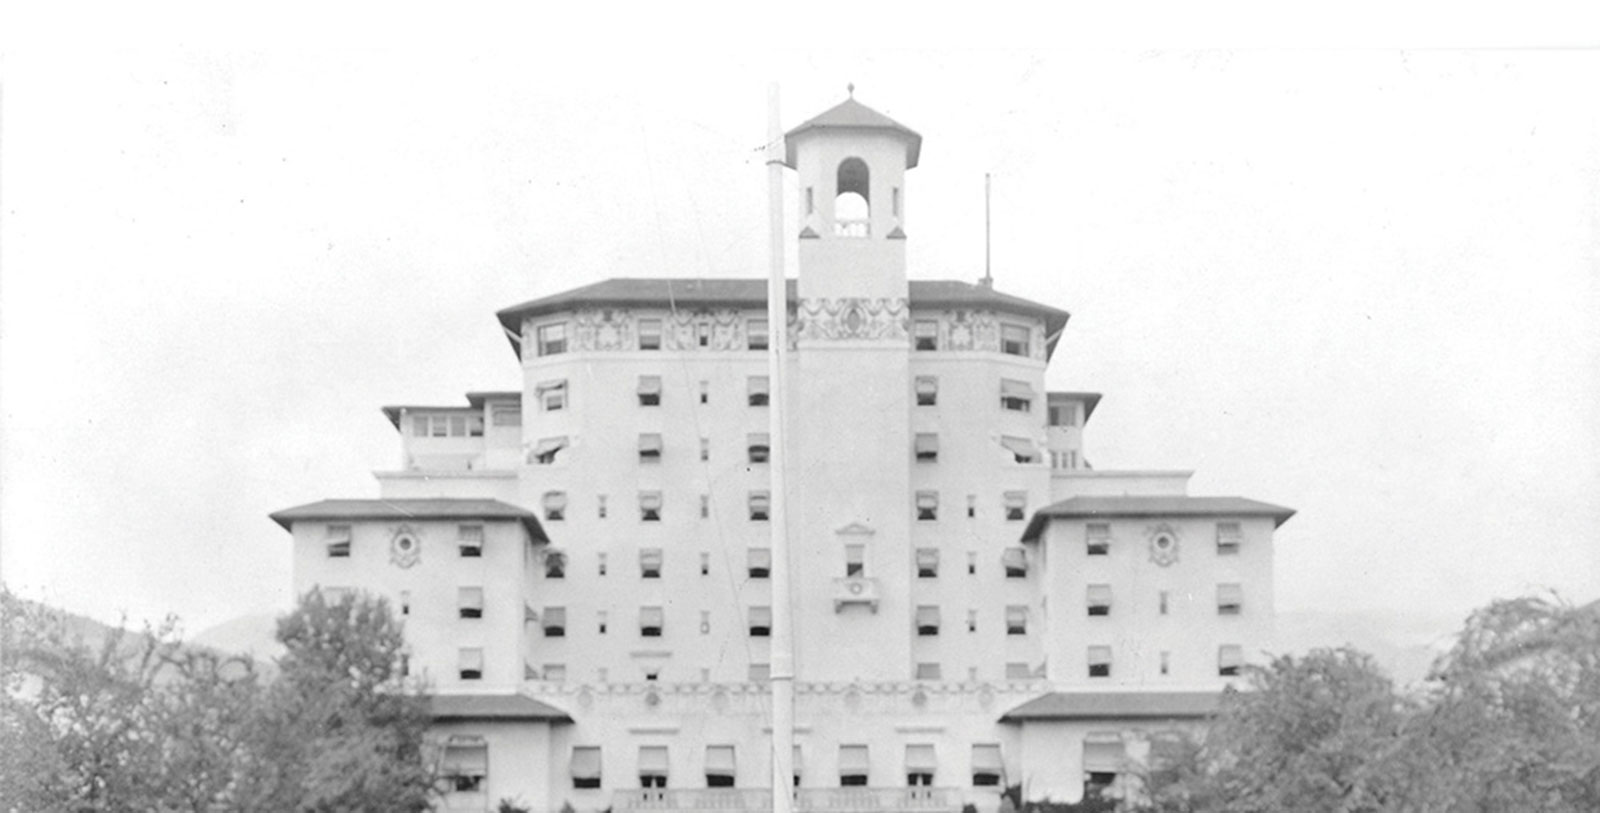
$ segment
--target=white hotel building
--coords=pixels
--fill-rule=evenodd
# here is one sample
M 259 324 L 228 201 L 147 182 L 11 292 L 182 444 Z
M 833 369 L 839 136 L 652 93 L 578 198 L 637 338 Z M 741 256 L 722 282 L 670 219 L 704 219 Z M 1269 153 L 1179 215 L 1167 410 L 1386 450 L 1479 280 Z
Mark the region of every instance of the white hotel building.
M 1096 393 L 1045 391 L 1045 371 L 1069 313 L 967 282 L 907 280 L 906 171 L 918 165 L 920 135 L 850 99 L 787 133 L 787 165 L 800 176 L 799 275 L 790 282 L 785 453 L 796 654 L 796 778 L 800 811 L 993 810 L 1003 787 L 1020 784 L 1026 797 L 1077 801 L 1089 786 L 1110 785 L 1166 734 L 1205 716 L 1238 666 L 1272 646 L 1274 531 L 1293 511 L 1241 498 L 1187 496 L 1187 471 L 1095 471 L 1086 463 L 1082 432 L 1100 400 Z M 448 810 L 488 810 L 507 797 L 541 811 L 763 809 L 769 797 L 770 486 L 766 282 L 752 279 L 611 279 L 499 311 L 524 377 L 521 391 L 468 393 L 465 406 L 385 406 L 400 439 L 400 467 L 378 473 L 379 499 L 330 499 L 272 515 L 293 536 L 295 590 L 363 590 L 387 597 L 404 615 L 411 674 L 427 683 L 455 784 Z

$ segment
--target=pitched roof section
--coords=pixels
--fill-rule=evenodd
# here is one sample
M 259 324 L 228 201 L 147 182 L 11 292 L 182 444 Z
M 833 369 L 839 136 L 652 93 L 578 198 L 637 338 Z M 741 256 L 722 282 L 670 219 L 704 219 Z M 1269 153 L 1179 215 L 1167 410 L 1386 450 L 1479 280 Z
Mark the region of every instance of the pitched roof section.
M 466 396 L 469 405 L 464 407 L 456 405 L 388 405 L 381 407 L 381 411 L 395 428 L 399 430 L 402 412 L 412 411 L 445 412 L 481 412 L 487 400 L 511 400 L 520 402 L 522 394 L 520 391 L 489 391 L 485 392 L 468 392 Z
M 1055 692 L 1043 695 L 1027 702 L 1002 715 L 1000 722 L 1016 722 L 1030 720 L 1114 719 L 1145 718 L 1199 718 L 1213 715 L 1219 707 L 1222 692 L 1129 692 Z
M 904 140 L 907 146 L 907 169 L 916 167 L 918 163 L 922 138 L 918 133 L 890 118 L 856 101 L 851 97 L 832 108 L 810 119 L 786 133 L 786 165 L 793 169 L 796 165 L 796 143 L 798 139 L 812 132 L 827 129 L 862 129 L 891 131 Z
M 521 694 L 504 694 L 500 695 L 432 695 L 427 698 L 431 715 L 435 721 L 541 721 L 571 723 L 572 719 L 568 714 L 555 707 Z
M 549 542 L 534 512 L 493 499 L 428 498 L 430 499 L 330 499 L 274 512 L 268 516 L 286 530 L 292 530 L 292 523 L 299 521 L 352 520 L 372 520 L 391 521 L 444 519 L 509 520 L 521 522 L 535 540 Z
M 523 318 L 587 307 L 666 307 L 689 308 L 734 307 L 765 308 L 768 282 L 762 279 L 650 278 L 614 278 L 516 305 L 497 312 L 497 317 L 520 356 L 520 329 Z M 997 291 L 980 285 L 952 280 L 908 280 L 910 305 L 913 309 L 981 307 L 1012 311 L 1041 318 L 1045 323 L 1048 353 L 1053 352 L 1055 340 L 1070 317 L 1070 312 Z M 787 298 L 790 303 L 797 302 L 796 281 L 790 278 L 787 282 Z
M 1071 498 L 1042 508 L 1034 514 L 1022 535 L 1022 541 L 1037 541 L 1050 518 L 1177 517 L 1220 516 L 1268 516 L 1274 519 L 1275 527 L 1280 526 L 1297 512 L 1292 509 L 1238 497 L 1140 496 L 1085 496 Z

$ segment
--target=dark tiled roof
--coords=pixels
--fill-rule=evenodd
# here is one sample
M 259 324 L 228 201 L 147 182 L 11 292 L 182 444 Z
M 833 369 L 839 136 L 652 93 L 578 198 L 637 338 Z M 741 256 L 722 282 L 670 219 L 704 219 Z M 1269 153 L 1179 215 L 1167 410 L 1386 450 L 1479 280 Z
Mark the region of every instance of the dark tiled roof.
M 425 499 L 330 499 L 274 512 L 268 516 L 287 530 L 292 530 L 292 524 L 297 521 L 342 520 L 387 520 L 470 519 L 487 520 L 502 519 L 520 521 L 535 540 L 549 541 L 533 512 L 494 499 L 469 499 L 429 498 Z
M 1244 516 L 1269 516 L 1275 519 L 1275 527 L 1280 526 L 1297 512 L 1292 509 L 1238 497 L 1140 496 L 1086 496 L 1072 498 L 1046 506 L 1034 514 L 1022 536 L 1022 541 L 1036 541 L 1050 518 Z
M 852 97 L 795 127 L 786 133 L 786 164 L 792 168 L 796 166 L 796 154 L 795 143 L 798 137 L 814 130 L 825 129 L 884 129 L 896 132 L 907 141 L 907 169 L 917 167 L 922 138 L 918 133 L 890 118 L 856 101 Z
M 1183 692 L 1103 691 L 1099 692 L 1055 692 L 1043 695 L 1014 708 L 999 718 L 1001 722 L 1060 719 L 1158 718 L 1203 717 L 1216 713 L 1222 692 Z
M 503 694 L 499 695 L 433 695 L 428 698 L 432 719 L 443 721 L 482 720 L 572 722 L 572 718 L 563 711 L 538 700 L 519 694 Z
M 767 281 L 763 279 L 649 278 L 613 278 L 503 309 L 496 315 L 519 353 L 517 336 L 523 318 L 585 307 L 661 307 L 670 304 L 678 308 L 734 307 L 764 308 L 766 304 Z M 943 308 L 992 308 L 1036 316 L 1044 320 L 1049 347 L 1053 351 L 1054 339 L 1070 318 L 1069 312 L 974 284 L 949 280 L 909 280 L 910 306 L 914 309 Z M 787 298 L 792 303 L 797 299 L 795 279 L 787 280 Z
M 1050 401 L 1059 398 L 1068 400 L 1084 402 L 1085 406 L 1084 422 L 1087 423 L 1102 398 L 1102 393 L 1066 391 L 1049 391 L 1046 396 Z

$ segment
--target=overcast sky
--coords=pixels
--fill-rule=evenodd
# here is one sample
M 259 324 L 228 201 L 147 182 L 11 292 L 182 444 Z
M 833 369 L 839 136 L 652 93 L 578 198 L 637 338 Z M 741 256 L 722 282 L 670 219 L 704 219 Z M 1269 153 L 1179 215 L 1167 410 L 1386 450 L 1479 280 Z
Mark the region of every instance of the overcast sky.
M 725 52 L 690 49 L 667 60 L 538 57 L 510 48 L 482 52 L 156 49 L 92 59 L 56 51 L 8 55 L 0 112 L 0 574 L 11 588 L 96 617 L 181 615 L 191 632 L 242 614 L 285 609 L 291 601 L 289 538 L 266 513 L 322 498 L 376 496 L 371 471 L 398 465 L 398 437 L 377 409 L 385 403 L 463 403 L 464 391 L 520 387 L 519 367 L 492 314 L 505 306 L 612 276 L 759 277 L 765 273 L 765 82 L 780 81 L 787 128 L 842 100 L 851 81 L 859 100 L 921 132 L 926 142 L 906 192 L 910 276 L 975 281 L 983 272 L 983 173 L 993 173 L 995 287 L 1073 312 L 1047 375 L 1050 387 L 1106 393 L 1086 433 L 1095 468 L 1195 468 L 1190 493 L 1247 496 L 1299 509 L 1276 537 L 1279 609 L 1389 610 L 1459 616 L 1491 599 L 1550 587 L 1578 602 L 1600 595 L 1600 52 L 1502 50 L 938 52 Z

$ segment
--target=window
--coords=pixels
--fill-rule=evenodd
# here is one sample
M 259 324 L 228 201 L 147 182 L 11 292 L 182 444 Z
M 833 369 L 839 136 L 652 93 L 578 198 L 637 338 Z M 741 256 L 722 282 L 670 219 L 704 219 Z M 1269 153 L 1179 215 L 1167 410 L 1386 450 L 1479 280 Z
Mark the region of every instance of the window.
M 480 740 L 464 738 L 453 738 L 445 747 L 440 768 L 447 780 L 449 790 L 460 793 L 478 793 L 483 791 L 487 773 L 487 746 Z
M 413 436 L 418 437 L 428 437 L 430 429 L 430 418 L 426 416 L 417 416 L 413 418 Z
M 765 376 L 750 376 L 747 380 L 747 397 L 749 406 L 767 406 L 769 402 L 770 390 L 769 378 Z
M 458 613 L 460 618 L 467 619 L 482 619 L 484 600 L 482 587 L 460 587 L 458 591 Z
M 750 637 L 769 637 L 772 625 L 772 612 L 769 606 L 754 606 L 749 609 L 748 628 Z
M 747 572 L 749 577 L 755 579 L 769 579 L 771 566 L 771 550 L 767 548 L 752 548 L 747 551 Z
M 550 465 L 555 463 L 558 454 L 570 443 L 565 435 L 540 439 L 537 443 L 532 453 L 533 461 L 536 465 Z
M 709 381 L 701 380 L 699 383 L 699 404 L 708 404 L 709 400 Z
M 916 552 L 916 565 L 918 578 L 937 578 L 940 557 L 938 548 L 919 548 Z
M 1040 461 L 1040 454 L 1034 443 L 1026 438 L 1010 436 L 1003 436 L 1000 443 L 1010 452 L 1014 461 L 1019 464 L 1030 464 Z
M 638 763 L 638 771 L 641 788 L 666 788 L 669 768 L 668 752 L 666 746 L 641 746 L 639 750 Z
M 1001 351 L 1005 354 L 1025 357 L 1030 355 L 1030 348 L 1031 330 L 1028 326 L 1009 324 L 1001 324 Z
M 1006 521 L 1020 521 L 1026 518 L 1027 491 L 1008 491 L 1003 495 L 1004 507 L 1004 513 Z
M 563 682 L 566 677 L 566 666 L 563 664 L 548 664 L 544 667 L 542 679 L 551 682 Z
M 1028 610 L 1025 605 L 1007 605 L 1006 610 L 1006 635 L 1023 635 L 1027 634 Z
M 938 606 L 928 605 L 917 606 L 915 613 L 915 624 L 918 637 L 938 636 L 940 625 L 940 611 Z
M 1031 410 L 1031 403 L 1035 394 L 1030 385 L 1026 382 L 1008 379 L 1001 379 L 1000 403 L 1003 410 L 1026 413 Z
M 758 663 L 751 663 L 748 667 L 747 678 L 749 682 L 758 683 L 763 683 L 770 680 L 770 664 Z
M 458 549 L 460 557 L 471 558 L 481 557 L 484 543 L 484 530 L 482 525 L 459 525 L 458 530 Z
M 1159 674 L 1164 676 L 1170 674 L 1170 651 L 1161 651 L 1159 654 Z
M 641 578 L 648 579 L 660 579 L 663 561 L 663 552 L 660 548 L 642 549 L 640 555 Z
M 750 463 L 764 463 L 769 462 L 770 454 L 770 433 L 748 433 L 747 438 L 748 459 Z
M 595 789 L 601 787 L 602 773 L 602 756 L 600 746 L 575 746 L 572 750 L 570 769 L 572 780 L 572 787 L 576 789 Z
M 567 349 L 566 327 L 565 322 L 540 326 L 537 330 L 537 348 L 539 357 L 565 353 Z
M 915 320 L 914 325 L 914 349 L 918 351 L 934 351 L 938 349 L 938 322 L 934 320 Z
M 806 214 L 810 215 L 815 212 L 814 203 L 814 188 L 809 186 L 805 190 L 805 204 Z
M 864 557 L 865 553 L 865 546 L 859 544 L 845 545 L 846 570 L 845 574 L 847 578 L 860 577 L 865 577 Z
M 482 416 L 474 415 L 468 417 L 468 434 L 472 437 L 482 437 L 484 432 L 484 420 Z M 516 422 L 512 425 L 521 426 L 521 416 L 520 403 L 513 405 L 502 405 L 502 407 L 511 406 L 510 410 L 503 409 L 496 415 L 497 419 L 514 412 Z
M 928 787 L 932 785 L 937 763 L 934 746 L 930 744 L 910 744 L 906 745 L 905 766 L 908 787 Z M 937 667 L 937 663 L 931 665 Z
M 706 784 L 707 788 L 724 787 L 734 787 L 736 774 L 735 753 L 734 746 L 727 745 L 723 746 L 706 746 L 705 767 Z
M 972 785 L 977 786 L 1000 786 L 1003 766 L 999 744 L 973 744 L 972 749 L 971 765 L 972 769 Z
M 478 680 L 482 678 L 484 666 L 483 652 L 482 648 L 460 648 L 458 652 L 458 675 L 461 680 Z
M 1236 522 L 1217 523 L 1217 539 L 1216 546 L 1218 555 L 1235 555 L 1239 553 L 1242 541 L 1241 524 Z
M 700 518 L 704 519 L 709 518 L 710 512 L 710 496 L 705 494 L 700 495 L 699 508 Z
M 892 192 L 892 215 L 897 218 L 901 216 L 901 191 L 899 187 L 893 187 Z
M 602 610 L 597 612 L 597 633 L 603 635 L 607 633 L 608 627 L 608 615 L 607 611 Z
M 969 551 L 967 554 L 967 571 L 968 575 L 976 575 L 976 565 L 977 555 L 975 551 Z
M 606 495 L 597 495 L 597 518 L 604 519 L 607 517 L 607 499 Z
M 700 321 L 695 324 L 695 333 L 696 345 L 701 348 L 710 348 L 712 328 L 710 324 L 705 321 Z
M 641 521 L 648 522 L 660 521 L 662 508 L 662 494 L 658 491 L 644 491 L 639 493 Z
M 1025 549 L 1018 547 L 1011 547 L 1004 550 L 1002 554 L 1002 564 L 1005 571 L 1005 577 L 1009 579 L 1026 578 L 1028 571 L 1028 563 Z
M 659 350 L 662 346 L 662 321 L 658 319 L 640 319 L 638 323 L 639 350 Z
M 662 385 L 660 376 L 650 375 L 641 375 L 638 380 L 636 389 L 639 406 L 659 406 L 661 402 Z
M 916 376 L 915 383 L 916 406 L 933 406 L 937 405 L 938 385 L 938 379 L 934 376 Z
M 709 461 L 709 456 L 710 446 L 709 439 L 702 437 L 699 444 L 699 458 L 702 462 Z
M 914 451 L 915 459 L 919 462 L 937 462 L 939 447 L 939 439 L 936 433 L 917 433 L 914 438 Z
M 1237 645 L 1224 645 L 1219 648 L 1218 665 L 1218 676 L 1236 676 L 1240 674 L 1243 661 L 1242 648 Z
M 659 463 L 662 455 L 662 438 L 660 434 L 654 433 L 641 433 L 639 437 L 639 458 L 641 463 Z
M 565 380 L 554 380 L 542 382 L 536 386 L 536 393 L 542 409 L 547 412 L 557 411 L 565 409 L 567 404 L 567 389 Z
M 1110 646 L 1090 646 L 1087 653 L 1088 677 L 1110 677 L 1112 660 Z
M 942 672 L 940 663 L 918 663 L 915 667 L 915 680 L 922 680 L 937 681 L 942 679 Z
M 522 416 L 520 403 L 498 403 L 489 405 L 492 426 L 501 427 L 520 427 L 522 423 Z M 476 427 L 469 426 L 469 435 L 476 437 L 482 435 L 481 418 L 475 416 L 468 420 L 478 422 Z
M 916 503 L 917 521 L 932 521 L 937 519 L 938 505 L 938 491 L 917 491 L 916 496 Z
M 603 552 L 597 553 L 598 575 L 603 577 L 603 576 L 607 575 L 607 554 Z
M 1087 616 L 1110 616 L 1112 602 L 1112 593 L 1110 585 L 1102 584 L 1092 584 L 1087 586 Z
M 975 633 L 977 630 L 977 610 L 973 609 L 969 609 L 967 613 L 967 628 L 970 633 Z
M 447 437 L 449 433 L 448 417 L 443 416 L 434 416 L 432 423 L 432 431 L 431 435 L 434 437 Z
M 976 514 L 976 504 L 977 500 L 976 495 L 969 494 L 967 497 L 967 505 L 966 514 L 968 518 L 975 518 Z
M 352 525 L 328 525 L 326 531 L 325 541 L 326 539 L 327 555 L 331 558 L 348 558 L 350 554 L 352 541 Z
M 747 324 L 747 346 L 749 350 L 758 351 L 764 351 L 769 349 L 769 336 L 768 321 L 764 319 L 748 319 Z
M 1048 409 L 1048 425 L 1062 427 L 1072 427 L 1077 425 L 1077 405 L 1073 403 L 1059 403 L 1050 405 Z
M 642 637 L 661 637 L 664 625 L 664 613 L 662 607 L 642 607 L 640 613 L 640 628 Z
M 402 616 L 409 616 L 411 608 L 411 593 L 407 590 L 402 590 L 399 594 L 399 611 Z
M 564 491 L 550 491 L 543 494 L 543 504 L 546 521 L 564 521 L 564 515 L 567 504 L 567 497 Z
M 840 163 L 836 178 L 836 197 L 834 203 L 834 234 L 839 237 L 854 238 L 865 238 L 870 236 L 870 174 L 867 165 L 860 158 L 850 157 Z
M 870 766 L 867 745 L 840 745 L 838 762 L 840 774 L 840 783 L 841 787 L 860 786 L 867 786 Z
M 768 521 L 770 513 L 771 502 L 769 493 L 765 491 L 754 491 L 749 493 L 748 500 L 749 516 L 751 521 Z
M 566 612 L 564 607 L 545 607 L 541 616 L 541 627 L 546 638 L 564 637 L 566 628 Z
M 1114 732 L 1091 732 L 1085 736 L 1083 744 L 1083 765 L 1085 773 L 1084 796 L 1088 798 L 1104 796 L 1112 790 L 1119 772 L 1123 771 L 1126 758 L 1125 749 L 1119 734 Z
M 710 554 L 703 551 L 700 555 L 700 575 L 704 576 L 709 575 L 710 567 Z
M 1218 615 L 1227 616 L 1236 616 L 1241 614 L 1243 601 L 1242 586 L 1236 583 L 1232 584 L 1219 584 L 1217 588 L 1217 609 Z
M 1109 554 L 1111 542 L 1110 527 L 1108 523 L 1089 523 L 1086 527 L 1086 554 L 1092 556 L 1103 556 Z
M 1033 676 L 1030 666 L 1025 662 L 1009 662 L 1005 664 L 1005 676 L 1007 680 L 1031 680 Z
M 1169 614 L 1169 592 L 1164 590 L 1159 592 L 1159 614 L 1164 616 Z

